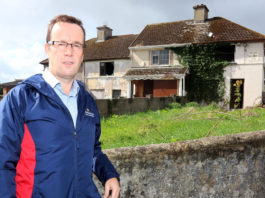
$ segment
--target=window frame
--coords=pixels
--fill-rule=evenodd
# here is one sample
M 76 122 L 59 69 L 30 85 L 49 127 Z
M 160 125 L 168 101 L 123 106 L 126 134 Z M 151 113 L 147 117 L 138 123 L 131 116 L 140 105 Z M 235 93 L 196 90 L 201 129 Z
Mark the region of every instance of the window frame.
M 170 63 L 170 50 L 168 49 L 161 49 L 159 50 L 151 50 L 151 65 L 160 65 L 158 66 L 169 65 Z M 164 56 L 168 56 L 168 58 L 167 63 L 163 62 L 167 59 L 163 58 L 165 59 L 161 58 Z M 166 52 L 167 50 L 168 54 L 163 54 L 161 53 Z M 157 57 L 157 60 L 155 61 L 154 62 L 154 57 Z

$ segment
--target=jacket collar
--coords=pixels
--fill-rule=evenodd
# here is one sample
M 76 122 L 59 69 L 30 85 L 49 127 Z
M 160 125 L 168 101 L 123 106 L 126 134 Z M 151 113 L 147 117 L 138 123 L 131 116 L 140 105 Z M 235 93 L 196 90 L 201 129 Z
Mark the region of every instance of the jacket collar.
M 31 86 L 38 90 L 41 93 L 49 97 L 56 98 L 57 98 L 57 95 L 53 89 L 44 79 L 42 74 L 37 74 L 28 78 L 21 82 L 22 84 L 26 84 Z M 76 81 L 76 82 L 79 87 L 79 95 L 81 94 L 83 95 L 85 91 L 84 85 L 79 81 Z

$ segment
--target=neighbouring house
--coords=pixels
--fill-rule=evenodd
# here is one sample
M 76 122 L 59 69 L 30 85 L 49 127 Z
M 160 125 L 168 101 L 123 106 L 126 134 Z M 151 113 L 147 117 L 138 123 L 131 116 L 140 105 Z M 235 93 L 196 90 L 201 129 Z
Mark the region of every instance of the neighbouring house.
M 105 26 L 97 27 L 97 37 L 86 41 L 85 53 L 83 67 L 83 74 L 87 89 L 98 99 L 125 98 L 131 98 L 130 88 L 130 84 L 128 80 L 123 77 L 126 72 L 131 66 L 130 53 L 129 49 L 129 45 L 136 39 L 137 35 L 126 35 L 112 36 L 112 29 L 104 25 Z
M 86 84 L 86 88 L 98 99 L 124 98 L 153 96 L 154 97 L 161 97 L 174 95 L 181 96 L 186 96 L 185 85 L 186 77 L 190 70 L 178 62 L 178 55 L 174 53 L 171 49 L 188 45 L 199 44 L 222 43 L 227 45 L 224 49 L 224 59 L 232 63 L 225 67 L 224 75 L 225 81 L 225 94 L 224 99 L 230 103 L 232 109 L 235 96 L 235 90 L 232 85 L 238 80 L 242 81 L 241 92 L 241 106 L 243 108 L 261 103 L 264 86 L 264 48 L 265 36 L 259 33 L 221 17 L 208 17 L 209 10 L 206 5 L 201 4 L 193 7 L 194 11 L 194 18 L 189 20 L 152 24 L 146 26 L 139 35 L 124 35 L 112 36 L 112 29 L 106 26 L 98 27 L 97 37 L 86 41 L 84 61 L 79 73 L 78 78 Z M 41 62 L 46 68 L 48 65 L 48 59 Z
M 180 66 L 177 55 L 172 52 L 169 48 L 195 44 L 224 43 L 229 44 L 224 50 L 225 54 L 224 59 L 232 63 L 225 68 L 224 76 L 225 80 L 225 100 L 229 100 L 231 109 L 235 98 L 233 84 L 238 80 L 242 80 L 243 83 L 241 88 L 242 100 L 242 107 L 246 107 L 255 105 L 261 103 L 264 84 L 264 46 L 265 36 L 221 17 L 208 18 L 208 8 L 204 5 L 193 6 L 194 10 L 194 19 L 188 20 L 147 25 L 130 46 L 130 51 L 132 63 L 131 67 L 125 75 L 125 78 L 130 79 L 133 85 L 133 91 L 136 95 L 141 97 L 150 94 L 157 96 L 166 95 L 166 93 L 184 95 L 185 85 L 185 77 L 187 70 Z
M 1 85 L 3 89 L 3 97 L 14 87 L 19 83 L 23 81 L 20 79 L 15 79 L 14 81 L 3 83 Z

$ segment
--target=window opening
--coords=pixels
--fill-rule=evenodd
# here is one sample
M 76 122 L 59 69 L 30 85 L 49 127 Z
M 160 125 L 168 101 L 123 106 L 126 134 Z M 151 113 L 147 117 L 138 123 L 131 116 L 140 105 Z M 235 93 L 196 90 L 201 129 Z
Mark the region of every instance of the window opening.
M 121 97 L 121 90 L 112 90 L 112 97 L 113 99 L 117 99 Z
M 114 62 L 101 62 L 100 65 L 100 76 L 106 76 L 113 75 L 114 73 Z

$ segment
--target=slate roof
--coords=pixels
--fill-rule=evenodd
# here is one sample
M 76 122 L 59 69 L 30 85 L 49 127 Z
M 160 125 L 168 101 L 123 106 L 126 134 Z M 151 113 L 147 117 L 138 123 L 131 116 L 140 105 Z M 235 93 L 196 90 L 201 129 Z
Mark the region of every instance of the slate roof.
M 84 52 L 85 56 L 84 57 L 84 61 L 102 60 L 113 59 L 129 59 L 129 56 L 130 52 L 128 48 L 133 41 L 135 40 L 138 35 L 131 34 L 129 35 L 112 36 L 103 42 L 96 42 L 96 38 L 91 39 L 86 41 L 86 47 Z
M 155 24 L 147 25 L 132 44 L 130 47 L 159 45 L 176 44 L 192 43 L 193 44 L 202 44 L 216 42 L 246 42 L 265 41 L 265 35 L 261 34 L 242 26 L 223 18 L 219 17 L 215 17 L 206 20 L 205 22 L 197 23 L 192 20 L 188 20 L 172 22 Z
M 158 79 L 178 79 L 183 76 L 188 72 L 188 68 L 187 67 L 177 66 L 171 66 L 165 67 L 167 66 L 160 67 L 156 66 L 154 67 L 146 67 L 132 68 L 128 70 L 124 76 L 126 78 L 131 80 L 135 80 Z

